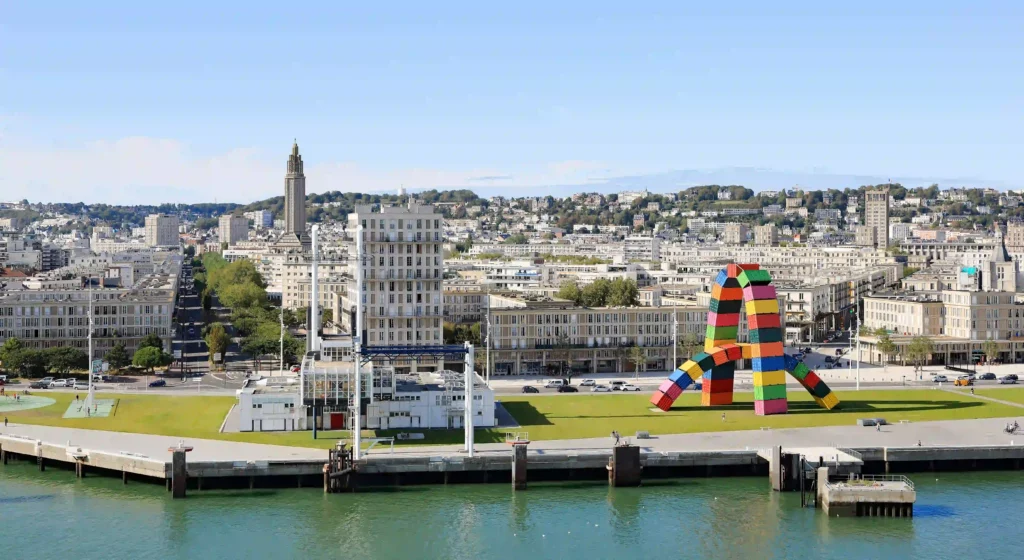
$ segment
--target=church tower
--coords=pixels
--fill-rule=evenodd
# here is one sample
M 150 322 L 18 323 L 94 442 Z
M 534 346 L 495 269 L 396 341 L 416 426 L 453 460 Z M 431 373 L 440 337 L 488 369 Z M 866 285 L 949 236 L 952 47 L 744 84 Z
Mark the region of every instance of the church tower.
M 310 244 L 310 240 L 306 232 L 306 215 L 305 202 L 306 198 L 305 181 L 303 170 L 303 163 L 296 140 L 288 160 L 285 181 L 285 205 L 284 216 L 285 226 L 284 233 L 277 244 L 283 246 L 287 245 L 299 249 L 306 249 Z

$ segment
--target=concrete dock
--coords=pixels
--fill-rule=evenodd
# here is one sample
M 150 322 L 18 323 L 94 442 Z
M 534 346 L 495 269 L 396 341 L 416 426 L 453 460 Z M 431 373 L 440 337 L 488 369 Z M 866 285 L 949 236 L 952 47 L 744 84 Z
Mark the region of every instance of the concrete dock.
M 800 453 L 812 461 L 833 453 L 832 461 L 860 459 L 863 474 L 891 474 L 922 471 L 1019 470 L 1024 466 L 1024 437 L 1002 434 L 1002 427 L 1012 418 L 887 425 L 882 432 L 857 426 L 666 435 L 632 441 L 639 449 L 643 478 L 729 476 L 764 476 L 770 472 L 764 449 L 780 446 L 787 453 Z M 172 477 L 170 448 L 183 444 L 191 447 L 186 468 L 189 489 L 321 486 L 328 450 L 26 425 L 6 427 L 0 434 L 0 454 L 6 460 L 30 460 L 41 466 L 72 470 L 81 476 L 97 474 L 169 484 Z M 513 448 L 505 444 L 481 444 L 472 458 L 455 446 L 399 447 L 393 451 L 375 449 L 356 463 L 360 486 L 431 483 L 512 482 Z M 605 480 L 613 448 L 610 438 L 531 442 L 527 450 L 527 472 L 529 481 Z

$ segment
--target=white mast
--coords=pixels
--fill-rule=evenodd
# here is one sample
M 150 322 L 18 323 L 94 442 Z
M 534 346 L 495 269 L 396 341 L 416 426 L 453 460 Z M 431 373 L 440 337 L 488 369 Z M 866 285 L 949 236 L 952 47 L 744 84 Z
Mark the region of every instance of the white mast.
M 361 338 L 363 330 L 363 277 L 364 273 L 363 252 L 363 225 L 358 225 L 356 235 L 356 303 L 357 307 L 356 314 L 356 323 L 353 334 L 355 365 L 355 382 L 353 414 L 353 460 L 360 460 L 361 432 L 361 413 L 362 381 L 361 377 L 362 359 L 361 352 L 362 342 Z

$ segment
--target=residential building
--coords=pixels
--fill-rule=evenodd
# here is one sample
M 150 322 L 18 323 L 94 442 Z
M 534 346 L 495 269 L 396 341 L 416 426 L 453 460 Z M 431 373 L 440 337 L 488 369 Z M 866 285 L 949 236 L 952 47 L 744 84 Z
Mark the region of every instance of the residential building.
M 778 228 L 773 223 L 760 226 L 754 226 L 754 245 L 761 246 L 778 246 Z
M 889 189 L 881 189 L 883 190 L 865 191 L 865 219 L 864 224 L 868 227 L 875 229 L 874 236 L 875 247 L 884 248 L 889 246 Z
M 248 220 L 252 220 L 254 226 L 258 229 L 269 229 L 273 227 L 274 223 L 274 216 L 272 212 L 268 210 L 258 210 L 244 213 L 244 215 Z
M 222 215 L 219 219 L 219 240 L 221 244 L 234 245 L 239 242 L 248 240 L 248 218 L 243 216 L 231 215 Z
M 748 229 L 745 224 L 737 223 L 726 223 L 723 233 L 722 239 L 724 243 L 731 245 L 740 245 L 745 243 L 747 238 Z
M 391 206 L 357 205 L 354 212 L 349 214 L 348 231 L 354 237 L 362 226 L 362 250 L 363 259 L 349 259 L 350 278 L 362 277 L 363 294 L 358 294 L 356 280 L 350 281 L 344 304 L 346 318 L 342 319 L 353 333 L 360 333 L 365 346 L 405 346 L 438 345 L 442 343 L 442 288 L 444 260 L 442 249 L 443 218 L 431 206 L 411 203 L 407 206 Z M 438 369 L 444 366 L 433 358 L 423 359 L 408 358 L 402 363 L 390 364 L 401 370 Z M 355 325 L 356 304 L 365 305 L 362 325 Z
M 145 233 L 146 245 L 150 247 L 175 247 L 179 246 L 179 219 L 177 216 L 164 214 L 151 214 L 145 218 Z

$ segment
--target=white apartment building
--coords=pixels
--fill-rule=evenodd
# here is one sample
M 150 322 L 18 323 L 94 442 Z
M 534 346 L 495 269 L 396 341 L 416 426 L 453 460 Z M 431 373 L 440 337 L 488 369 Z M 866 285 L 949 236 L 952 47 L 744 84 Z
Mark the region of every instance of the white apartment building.
M 231 245 L 248 240 L 248 218 L 243 216 L 229 215 L 222 215 L 219 219 L 219 226 L 218 230 L 220 243 Z
M 254 226 L 259 229 L 269 229 L 273 227 L 274 223 L 274 214 L 268 210 L 258 210 L 244 213 L 245 218 L 253 221 Z
M 362 262 L 355 258 L 350 259 L 350 276 L 354 279 L 362 275 L 362 294 L 357 293 L 357 281 L 349 282 L 345 303 L 346 322 L 352 332 L 361 334 L 364 346 L 420 346 L 439 345 L 443 343 L 442 330 L 443 313 L 442 290 L 444 260 L 442 245 L 444 241 L 442 217 L 430 206 L 411 203 L 407 207 L 360 205 L 350 214 L 347 230 L 354 236 L 362 226 Z M 438 368 L 444 366 L 432 360 L 410 360 L 410 367 Z M 355 325 L 356 304 L 364 305 L 362 326 Z
M 150 247 L 177 247 L 179 244 L 179 220 L 177 216 L 162 214 L 151 214 L 145 218 L 146 245 Z

